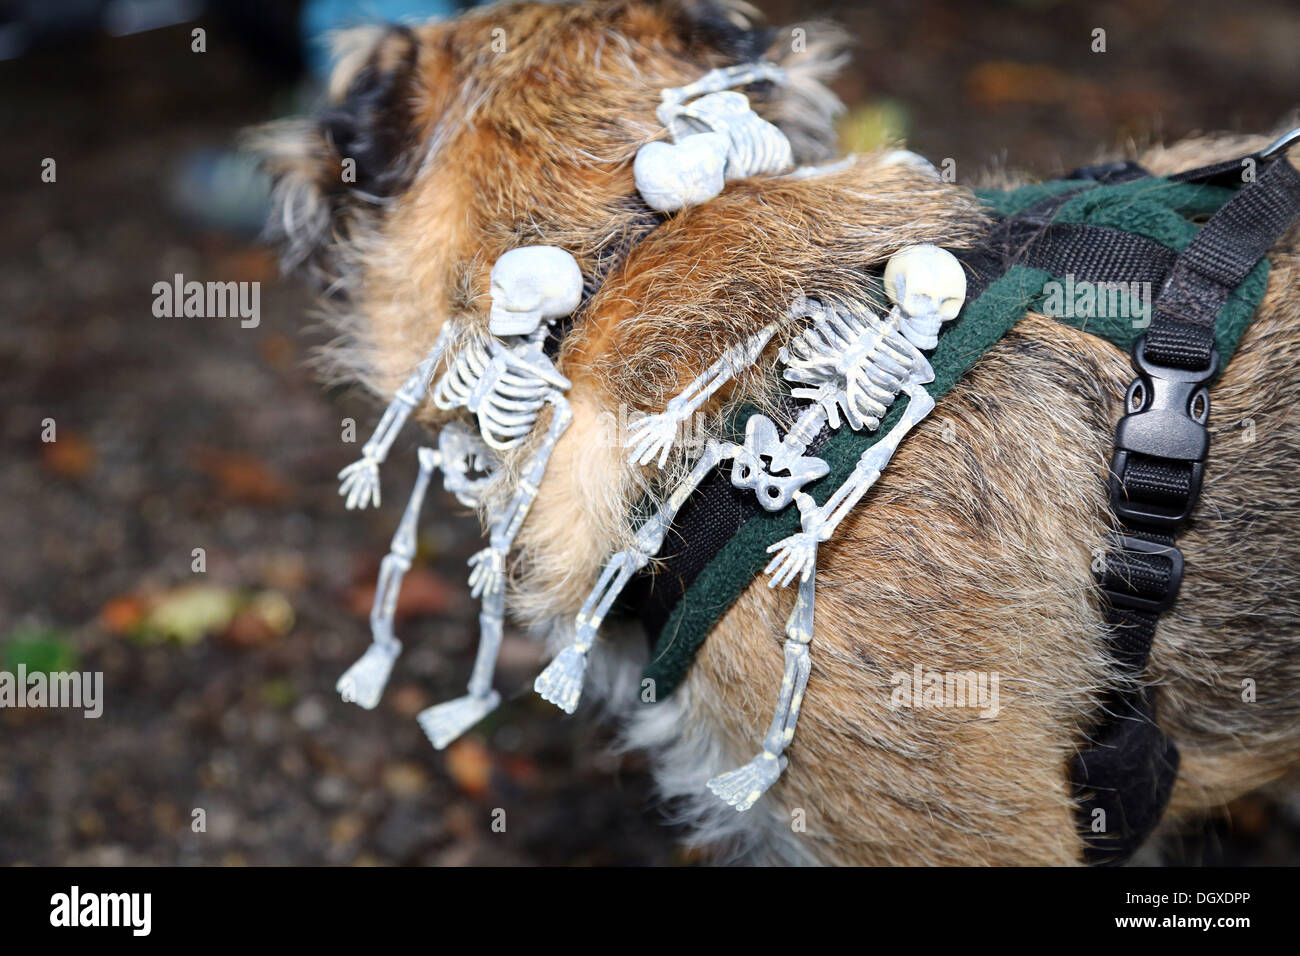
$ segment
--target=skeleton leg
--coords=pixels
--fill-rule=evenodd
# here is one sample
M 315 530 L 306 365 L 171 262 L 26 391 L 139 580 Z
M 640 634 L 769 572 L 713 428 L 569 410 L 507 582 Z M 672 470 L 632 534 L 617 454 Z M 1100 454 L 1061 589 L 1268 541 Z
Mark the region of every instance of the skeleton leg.
M 815 583 L 815 567 L 813 572 L 801 582 L 795 606 L 787 623 L 784 646 L 785 668 L 774 716 L 760 753 L 745 766 L 712 778 L 707 785 L 713 793 L 738 811 L 748 810 L 777 779 L 788 762 L 782 754 L 793 738 L 811 666 L 810 647 L 813 630 Z
M 416 552 L 419 513 L 433 471 L 440 463 L 440 455 L 428 447 L 419 449 L 420 470 L 405 511 L 392 540 L 390 552 L 382 561 L 370 617 L 372 642 L 366 653 L 337 681 L 336 688 L 345 701 L 355 702 L 366 709 L 373 709 L 377 704 L 402 646 L 393 633 L 393 621 L 402 581 Z
M 500 696 L 492 687 L 493 675 L 502 640 L 504 617 L 504 590 L 498 590 L 484 598 L 480 616 L 480 639 L 475 661 L 466 695 L 426 709 L 417 716 L 417 720 L 435 749 L 443 749 L 494 710 L 500 704 Z
M 743 342 L 729 348 L 703 373 L 694 380 L 682 393 L 670 400 L 664 412 L 638 420 L 629 427 L 629 443 L 634 447 L 628 458 L 634 463 L 646 465 L 657 458 L 660 468 L 665 464 L 679 425 L 688 419 L 722 386 L 755 362 L 776 331 L 777 325 L 768 325 Z
M 399 389 L 385 411 L 370 440 L 363 446 L 361 458 L 340 471 L 340 494 L 346 497 L 345 508 L 365 508 L 370 501 L 377 507 L 380 502 L 379 465 L 385 460 L 393 442 L 411 413 L 423 400 L 428 390 L 436 367 L 451 338 L 451 323 L 447 321 L 428 356 Z
M 813 633 L 817 550 L 882 473 L 904 436 L 934 408 L 934 401 L 922 384 L 912 381 L 903 389 L 911 398 L 902 418 L 888 434 L 863 453 L 852 474 L 832 495 L 825 505 L 818 508 L 810 497 L 800 492 L 796 499 L 802 515 L 802 531 L 768 549 L 778 552 L 766 569 L 771 575 L 770 586 L 783 586 L 799 576 L 799 594 L 786 628 L 787 639 L 784 645 L 786 665 L 774 717 L 760 753 L 749 764 L 709 780 L 708 787 L 714 794 L 740 811 L 748 810 L 779 777 L 787 764 L 783 752 L 792 740 L 811 666 L 810 647 Z
M 550 396 L 554 411 L 546 436 L 522 472 L 516 494 L 507 510 L 492 523 L 489 547 L 471 559 L 474 569 L 470 578 L 475 595 L 482 595 L 479 644 L 466 695 L 424 710 L 417 719 L 435 748 L 442 749 L 499 706 L 500 696 L 492 687 L 495 668 L 503 637 L 505 601 L 504 572 L 505 558 L 535 498 L 547 464 L 557 442 L 572 420 L 572 412 L 566 399 L 557 392 Z
M 627 583 L 659 550 L 675 516 L 709 471 L 721 461 L 734 455 L 737 446 L 711 441 L 688 477 L 678 485 L 647 522 L 637 529 L 634 546 L 614 555 L 605 566 L 597 583 L 577 615 L 574 641 L 563 649 L 535 681 L 534 690 L 544 699 L 572 714 L 580 697 L 588 656 L 604 618 Z

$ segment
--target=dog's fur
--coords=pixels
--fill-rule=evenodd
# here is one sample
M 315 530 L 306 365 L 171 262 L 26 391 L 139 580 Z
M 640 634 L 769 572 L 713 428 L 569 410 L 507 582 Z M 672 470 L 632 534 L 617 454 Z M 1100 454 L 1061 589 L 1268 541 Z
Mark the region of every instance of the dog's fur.
M 682 472 L 680 453 L 662 476 L 628 465 L 617 427 L 630 410 L 657 411 L 729 345 L 772 320 L 799 293 L 848 302 L 874 295 L 861 270 L 912 243 L 969 244 L 985 223 L 969 191 L 871 155 L 829 175 L 800 179 L 767 177 L 731 184 L 719 198 L 676 215 L 646 237 L 645 212 L 630 201 L 635 150 L 662 132 L 653 116 L 660 88 L 688 83 L 709 68 L 767 55 L 791 70 L 791 86 L 750 91 L 756 110 L 787 132 L 799 163 L 830 158 L 835 100 L 820 83 L 840 63 L 841 36 L 826 26 L 808 25 L 806 51 L 791 54 L 788 34 L 758 28 L 746 6 L 688 0 L 496 5 L 438 25 L 357 30 L 343 37 L 330 107 L 322 117 L 265 128 L 256 144 L 278 179 L 276 218 L 289 266 L 307 265 L 321 280 L 341 338 L 328 355 L 331 371 L 388 397 L 427 352 L 447 317 L 485 324 L 489 269 L 500 254 L 519 245 L 552 244 L 574 253 L 586 276 L 611 271 L 579 316 L 559 358 L 576 418 L 558 445 L 511 562 L 510 608 L 517 619 L 558 647 L 606 559 L 629 540 L 635 503 Z M 756 580 L 711 634 L 678 694 L 657 706 L 641 706 L 635 679 L 645 652 L 642 637 L 613 630 L 597 649 L 590 680 L 625 725 L 628 744 L 652 751 L 661 791 L 699 825 L 700 841 L 772 860 L 843 863 L 1079 863 L 1082 854 L 1066 766 L 1100 716 L 1100 698 L 1113 681 L 1090 564 L 1111 521 L 1104 484 L 1113 431 L 1132 368 L 1113 345 L 1032 314 L 998 345 L 907 440 L 875 488 L 821 551 L 812 675 L 786 775 L 755 809 L 740 815 L 704 792 L 703 781 L 755 753 L 780 681 L 782 629 L 794 595 Z M 1212 458 L 1195 521 L 1180 539 L 1189 567 L 1178 604 L 1161 619 L 1149 672 L 1160 691 L 1160 723 L 1183 752 L 1169 819 L 1204 811 L 1291 771 L 1300 755 L 1300 541 L 1299 424 L 1292 413 L 1300 396 L 1300 253 L 1294 233 L 1273 251 L 1269 293 L 1238 354 L 1213 392 Z M 937 671 L 995 671 L 1002 676 L 1000 716 L 978 720 L 969 709 L 891 709 L 890 675 L 918 664 Z M 1175 171 L 1259 148 L 1263 140 L 1202 139 L 1137 157 L 1155 173 Z M 770 394 L 773 347 L 764 369 L 722 392 L 709 411 Z M 524 447 L 502 469 L 491 499 L 509 495 Z M 1258 703 L 1242 702 L 1245 679 L 1258 683 Z M 355 183 L 342 178 L 344 158 L 356 160 Z M 797 808 L 807 832 L 790 826 Z

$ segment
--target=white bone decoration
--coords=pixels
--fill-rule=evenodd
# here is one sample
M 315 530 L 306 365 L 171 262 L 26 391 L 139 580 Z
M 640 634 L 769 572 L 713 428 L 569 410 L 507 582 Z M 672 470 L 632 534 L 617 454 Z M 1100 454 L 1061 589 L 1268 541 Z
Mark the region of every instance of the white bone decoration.
M 441 750 L 494 709 L 501 700 L 492 685 L 504 625 L 505 560 L 535 498 L 551 452 L 573 417 L 565 393 L 570 385 L 542 349 L 550 323 L 578 308 L 583 282 L 579 265 L 568 252 L 548 245 L 514 248 L 497 259 L 491 274 L 491 303 L 488 334 L 468 334 L 447 322 L 429 355 L 396 393 L 360 460 L 339 473 L 348 508 L 380 503 L 378 469 L 408 416 L 425 400 L 441 361 L 453 340 L 461 339 L 461 348 L 432 388 L 433 403 L 442 410 L 465 410 L 477 417 L 478 434 L 456 421 L 443 427 L 436 449 L 420 448 L 418 479 L 380 572 L 371 616 L 372 644 L 336 684 L 343 698 L 371 709 L 377 704 L 402 646 L 392 631 L 401 582 L 415 555 L 418 515 L 434 468 L 444 470 L 444 487 L 468 507 L 479 507 L 483 490 L 499 460 L 496 453 L 518 447 L 525 441 L 545 405 L 553 407 L 546 435 L 522 466 L 514 495 L 502 511 L 488 513 L 489 545 L 471 558 L 471 593 L 481 599 L 480 641 L 466 695 L 426 709 L 416 718 L 433 745 Z
M 687 86 L 664 89 L 656 114 L 673 142 L 654 141 L 640 148 L 634 162 L 634 181 L 646 204 L 660 212 L 671 212 L 712 199 L 722 192 L 726 182 L 764 173 L 781 173 L 793 168 L 791 145 L 782 131 L 753 112 L 745 95 L 732 89 L 765 80 L 780 84 L 786 82 L 786 72 L 772 63 L 760 62 L 714 70 Z
M 762 507 L 775 512 L 794 502 L 801 513 L 801 530 L 767 549 L 774 555 L 766 569 L 771 587 L 783 587 L 798 579 L 796 602 L 785 629 L 785 667 L 774 715 L 758 755 L 748 764 L 709 780 L 708 789 L 739 811 L 748 810 L 777 779 L 788 761 L 782 754 L 792 739 L 811 667 L 810 646 L 813 637 L 817 550 L 877 480 L 906 434 L 935 407 L 925 387 L 935 375 L 923 351 L 935 347 L 941 324 L 956 317 L 966 297 L 966 278 L 960 263 L 949 253 L 931 244 L 902 249 L 887 264 L 884 286 L 894 306 L 883 319 L 864 308 L 840 308 L 810 299 L 795 300 L 790 317 L 804 327 L 778 355 L 793 396 L 809 402 L 783 438 L 772 420 L 758 413 L 747 420 L 743 445 L 711 440 L 691 471 L 636 533 L 634 546 L 612 556 L 575 620 L 574 637 L 535 681 L 536 692 L 569 713 L 578 704 L 587 661 L 601 623 L 624 586 L 658 552 L 678 511 L 715 466 L 732 459 L 731 484 L 753 491 Z M 660 412 L 632 425 L 630 459 L 637 464 L 665 463 L 679 428 L 716 390 L 756 360 L 778 329 L 773 324 L 728 351 Z M 863 453 L 850 475 L 821 506 L 801 488 L 828 473 L 826 462 L 805 452 L 824 425 L 874 432 L 900 394 L 910 400 L 896 425 Z

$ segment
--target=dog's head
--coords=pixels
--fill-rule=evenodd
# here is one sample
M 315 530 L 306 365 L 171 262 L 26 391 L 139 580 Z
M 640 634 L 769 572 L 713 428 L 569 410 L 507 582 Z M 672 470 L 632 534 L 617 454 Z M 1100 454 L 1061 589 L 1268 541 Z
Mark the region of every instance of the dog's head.
M 490 267 L 503 252 L 520 245 L 549 244 L 571 251 L 587 275 L 647 212 L 636 199 L 632 162 L 639 147 L 664 133 L 654 116 L 661 89 L 690 82 L 711 68 L 767 58 L 786 67 L 791 81 L 779 88 L 764 83 L 747 89 L 755 110 L 786 132 L 798 163 L 824 159 L 833 151 L 832 116 L 839 104 L 820 82 L 840 64 L 841 33 L 821 24 L 778 30 L 759 25 L 754 10 L 735 0 L 592 0 L 572 4 L 512 3 L 478 9 L 456 20 L 413 27 L 365 27 L 339 34 L 327 108 L 314 118 L 272 124 L 257 132 L 253 143 L 276 180 L 271 228 L 289 268 L 306 267 L 321 280 L 343 337 L 334 355 L 343 373 L 387 392 L 418 359 L 449 315 L 485 321 Z

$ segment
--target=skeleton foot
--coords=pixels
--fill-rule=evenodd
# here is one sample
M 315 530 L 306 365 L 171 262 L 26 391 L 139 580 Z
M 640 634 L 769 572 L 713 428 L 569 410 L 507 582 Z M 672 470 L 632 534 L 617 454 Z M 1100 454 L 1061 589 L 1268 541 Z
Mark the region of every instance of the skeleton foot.
M 394 641 L 390 644 L 372 643 L 360 659 L 350 667 L 336 683 L 336 688 L 344 701 L 355 703 L 368 710 L 376 706 L 388 681 L 395 661 L 401 650 L 401 642 Z
M 707 787 L 719 798 L 740 812 L 748 810 L 779 777 L 787 763 L 786 758 L 764 751 L 743 767 L 720 775 L 708 781 Z
M 580 649 L 577 645 L 571 644 L 561 651 L 551 663 L 535 680 L 534 690 L 544 699 L 570 714 L 575 711 L 581 694 L 587 661 L 588 651 Z
M 439 750 L 443 749 L 494 710 L 500 704 L 500 696 L 495 690 L 482 695 L 468 695 L 428 708 L 416 717 L 422 729 L 434 747 Z

